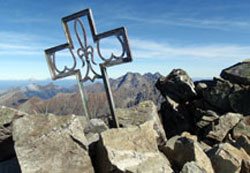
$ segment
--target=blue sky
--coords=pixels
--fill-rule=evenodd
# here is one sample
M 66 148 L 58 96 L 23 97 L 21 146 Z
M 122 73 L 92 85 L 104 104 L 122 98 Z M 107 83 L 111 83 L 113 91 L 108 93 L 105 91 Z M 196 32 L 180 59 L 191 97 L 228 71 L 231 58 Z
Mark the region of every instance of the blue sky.
M 215 76 L 219 76 L 221 70 L 240 61 L 250 58 L 250 2 L 247 0 L 229 0 L 225 1 L 211 0 L 153 0 L 81 0 L 68 1 L 64 0 L 39 0 L 41 1 L 27 0 L 22 1 L 14 0 L 0 0 L 0 79 L 46 79 L 50 78 L 49 72 L 43 50 L 66 42 L 61 22 L 61 18 L 68 15 L 87 8 L 91 8 L 93 12 L 96 25 L 98 32 L 102 32 L 122 26 L 127 28 L 134 61 L 131 63 L 110 68 L 108 72 L 111 77 L 117 77 L 124 74 L 129 71 L 142 73 L 151 72 L 159 72 L 166 76 L 173 68 L 182 68 L 188 72 L 192 77 L 199 77 L 206 78 Z M 119 53 L 119 49 L 113 40 L 107 40 L 103 42 L 103 52 L 108 52 L 112 50 Z M 70 58 L 65 56 L 57 60 L 59 65 L 70 63 Z

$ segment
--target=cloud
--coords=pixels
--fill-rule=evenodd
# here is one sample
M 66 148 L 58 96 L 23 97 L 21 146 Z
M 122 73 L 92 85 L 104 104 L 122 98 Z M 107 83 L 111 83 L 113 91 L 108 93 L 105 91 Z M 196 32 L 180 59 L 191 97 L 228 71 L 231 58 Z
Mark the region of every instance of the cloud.
M 130 41 L 134 57 L 137 58 L 149 58 L 158 59 L 156 58 L 172 59 L 177 57 L 180 58 L 184 57 L 189 58 L 197 59 L 206 58 L 210 58 L 211 60 L 216 59 L 228 59 L 244 57 L 245 58 L 249 58 L 250 56 L 250 45 L 248 46 L 234 45 L 222 45 L 218 44 L 210 45 L 197 45 L 177 46 L 165 43 L 159 43 L 152 41 L 143 40 L 137 39 L 133 39 Z
M 149 24 L 161 25 L 166 26 L 166 25 L 177 26 L 206 29 L 215 29 L 224 31 L 228 31 L 237 29 L 244 30 L 249 30 L 250 28 L 250 21 L 246 21 L 221 19 L 203 19 L 191 18 L 175 17 L 167 16 L 159 18 L 160 17 L 154 18 L 146 18 L 136 17 L 128 15 L 124 15 L 122 16 L 118 16 L 118 18 L 123 19 L 124 19 L 136 22 L 141 22 Z
M 144 58 L 157 59 L 169 59 L 180 58 L 184 57 L 196 59 L 206 58 L 213 59 L 221 59 L 246 58 L 250 58 L 250 45 L 219 44 L 205 45 L 175 45 L 168 43 L 160 43 L 150 40 L 145 40 L 134 38 L 130 39 L 130 40 L 131 45 L 132 53 L 135 58 L 139 58 L 146 59 Z M 15 56 L 22 55 L 35 55 L 44 56 L 44 49 L 52 46 L 51 45 L 45 44 L 43 45 L 36 42 L 36 35 L 28 35 L 21 33 L 4 32 L 0 32 L 0 39 L 2 40 L 0 43 L 0 55 L 11 55 Z M 103 40 L 100 45 L 101 49 L 101 53 L 107 57 L 113 52 L 118 56 L 121 52 L 121 44 L 114 39 L 108 38 Z M 68 51 L 58 53 L 58 56 L 63 56 L 65 57 L 70 55 Z M 95 52 L 95 57 L 97 56 L 96 51 L 96 45 L 93 45 Z
M 46 47 L 45 43 L 44 45 L 38 42 L 37 40 L 42 40 L 40 39 L 41 37 L 40 36 L 32 34 L 28 34 L 24 33 L 7 31 L 0 31 L 0 55 L 12 55 L 16 56 L 21 55 L 44 55 L 43 51 Z

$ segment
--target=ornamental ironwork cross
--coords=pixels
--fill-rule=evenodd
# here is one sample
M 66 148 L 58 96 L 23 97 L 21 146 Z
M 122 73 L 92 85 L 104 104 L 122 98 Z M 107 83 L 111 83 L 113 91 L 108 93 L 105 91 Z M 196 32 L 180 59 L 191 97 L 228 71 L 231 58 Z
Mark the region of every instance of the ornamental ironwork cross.
M 75 75 L 77 79 L 80 93 L 82 98 L 85 116 L 89 119 L 90 118 L 88 110 L 87 101 L 87 96 L 82 83 L 89 80 L 93 82 L 95 79 L 102 78 L 105 88 L 108 100 L 111 115 L 112 119 L 110 126 L 114 128 L 118 128 L 119 126 L 118 120 L 115 114 L 115 106 L 110 85 L 108 77 L 106 68 L 120 64 L 132 61 L 132 57 L 127 35 L 126 30 L 124 27 L 119 28 L 102 33 L 98 34 L 95 25 L 92 13 L 90 9 L 86 9 L 76 13 L 62 18 L 62 22 L 67 41 L 65 44 L 62 44 L 45 50 L 45 53 L 50 72 L 53 80 L 70 76 Z M 122 47 L 122 51 L 121 55 L 117 56 L 113 53 L 107 58 L 102 55 L 100 49 L 100 40 L 112 36 L 117 38 Z M 57 67 L 55 54 L 63 50 L 68 50 L 72 56 L 73 60 L 73 66 L 69 68 L 68 66 L 64 66 L 62 70 Z M 81 17 L 87 17 L 88 22 L 93 40 L 94 43 L 96 43 L 97 53 L 101 61 L 98 65 L 94 58 L 94 48 L 87 43 L 87 36 L 83 21 L 82 22 Z M 70 22 L 74 22 L 74 30 L 76 38 L 79 44 L 79 48 L 74 48 L 75 46 L 72 40 L 69 24 Z M 82 63 L 82 68 L 86 68 L 84 76 L 82 75 L 80 70 L 77 66 L 77 56 Z M 101 73 L 101 75 L 92 67 L 99 65 Z M 78 26 L 79 26 L 83 34 L 83 40 L 81 39 Z M 93 77 L 90 77 L 90 73 L 92 73 Z

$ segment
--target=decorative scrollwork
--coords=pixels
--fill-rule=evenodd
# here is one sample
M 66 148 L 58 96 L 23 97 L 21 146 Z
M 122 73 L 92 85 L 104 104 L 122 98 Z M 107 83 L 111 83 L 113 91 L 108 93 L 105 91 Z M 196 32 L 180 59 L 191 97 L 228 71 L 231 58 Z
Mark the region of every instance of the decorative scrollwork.
M 117 56 L 112 53 L 111 52 L 111 56 L 108 58 L 103 57 L 100 50 L 100 40 L 97 41 L 97 51 L 100 58 L 105 62 L 109 62 L 113 60 L 114 59 L 122 59 L 124 57 L 125 53 L 125 44 L 120 35 L 117 34 L 116 37 L 119 41 L 122 47 L 122 51 L 121 55 Z
M 81 60 L 82 62 L 82 67 L 84 67 L 86 63 L 87 68 L 86 72 L 82 80 L 82 81 L 86 81 L 89 80 L 93 81 L 97 78 L 101 78 L 101 75 L 100 75 L 93 69 L 92 64 L 97 65 L 97 64 L 94 60 L 94 48 L 91 46 L 87 44 L 87 37 L 85 28 L 83 23 L 78 17 L 74 22 L 74 28 L 78 42 L 79 42 L 80 48 L 77 49 L 77 54 Z M 77 30 L 77 26 L 78 22 L 80 24 L 83 34 L 84 41 L 84 45 L 79 35 L 78 28 Z M 94 74 L 93 78 L 92 79 L 89 75 L 90 71 Z
M 73 59 L 74 64 L 73 62 L 73 67 L 69 68 L 67 68 L 69 67 L 65 65 L 63 70 L 59 70 L 56 65 L 56 57 L 54 52 L 52 55 L 51 54 L 52 58 L 53 66 L 57 73 L 58 71 L 58 74 L 62 74 L 70 72 L 73 72 L 75 69 L 77 64 L 76 59 L 74 55 L 74 54 L 71 49 L 69 49 Z
M 87 9 L 65 17 L 62 20 L 66 37 L 67 39 L 67 43 L 59 45 L 49 49 L 45 50 L 45 53 L 52 77 L 54 80 L 60 78 L 66 77 L 77 73 L 80 69 L 77 68 L 77 56 L 81 62 L 81 67 L 84 71 L 85 74 L 81 74 L 81 81 L 83 82 L 88 80 L 93 81 L 97 78 L 102 78 L 104 77 L 98 73 L 94 67 L 97 66 L 108 67 L 123 63 L 132 61 L 132 58 L 129 46 L 126 30 L 124 27 L 118 28 L 113 30 L 98 34 L 96 30 L 92 14 L 90 9 Z M 108 57 L 103 56 L 100 46 L 100 40 L 114 36 L 118 41 L 122 51 L 120 55 L 113 53 Z M 56 52 L 60 51 L 66 49 L 68 49 L 73 59 L 73 63 L 71 67 L 65 66 L 61 69 L 57 67 L 56 60 Z M 83 22 L 80 18 L 87 15 L 88 22 L 90 26 L 90 29 L 94 43 L 96 43 L 97 54 L 102 62 L 103 63 L 96 62 L 94 55 L 94 50 L 93 46 L 89 45 L 88 46 L 86 30 Z M 71 35 L 74 32 L 75 36 L 75 41 L 79 43 L 79 47 L 74 50 L 75 45 L 73 43 Z M 69 22 L 73 21 L 73 29 L 72 33 L 70 32 Z

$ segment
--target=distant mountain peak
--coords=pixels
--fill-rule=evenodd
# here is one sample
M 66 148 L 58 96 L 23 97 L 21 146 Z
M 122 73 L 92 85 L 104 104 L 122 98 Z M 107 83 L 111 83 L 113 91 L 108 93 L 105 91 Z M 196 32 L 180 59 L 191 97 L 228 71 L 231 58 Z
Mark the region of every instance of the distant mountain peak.
M 40 86 L 37 84 L 33 83 L 31 84 L 30 84 L 25 87 L 27 91 L 28 90 L 35 91 L 40 91 Z

